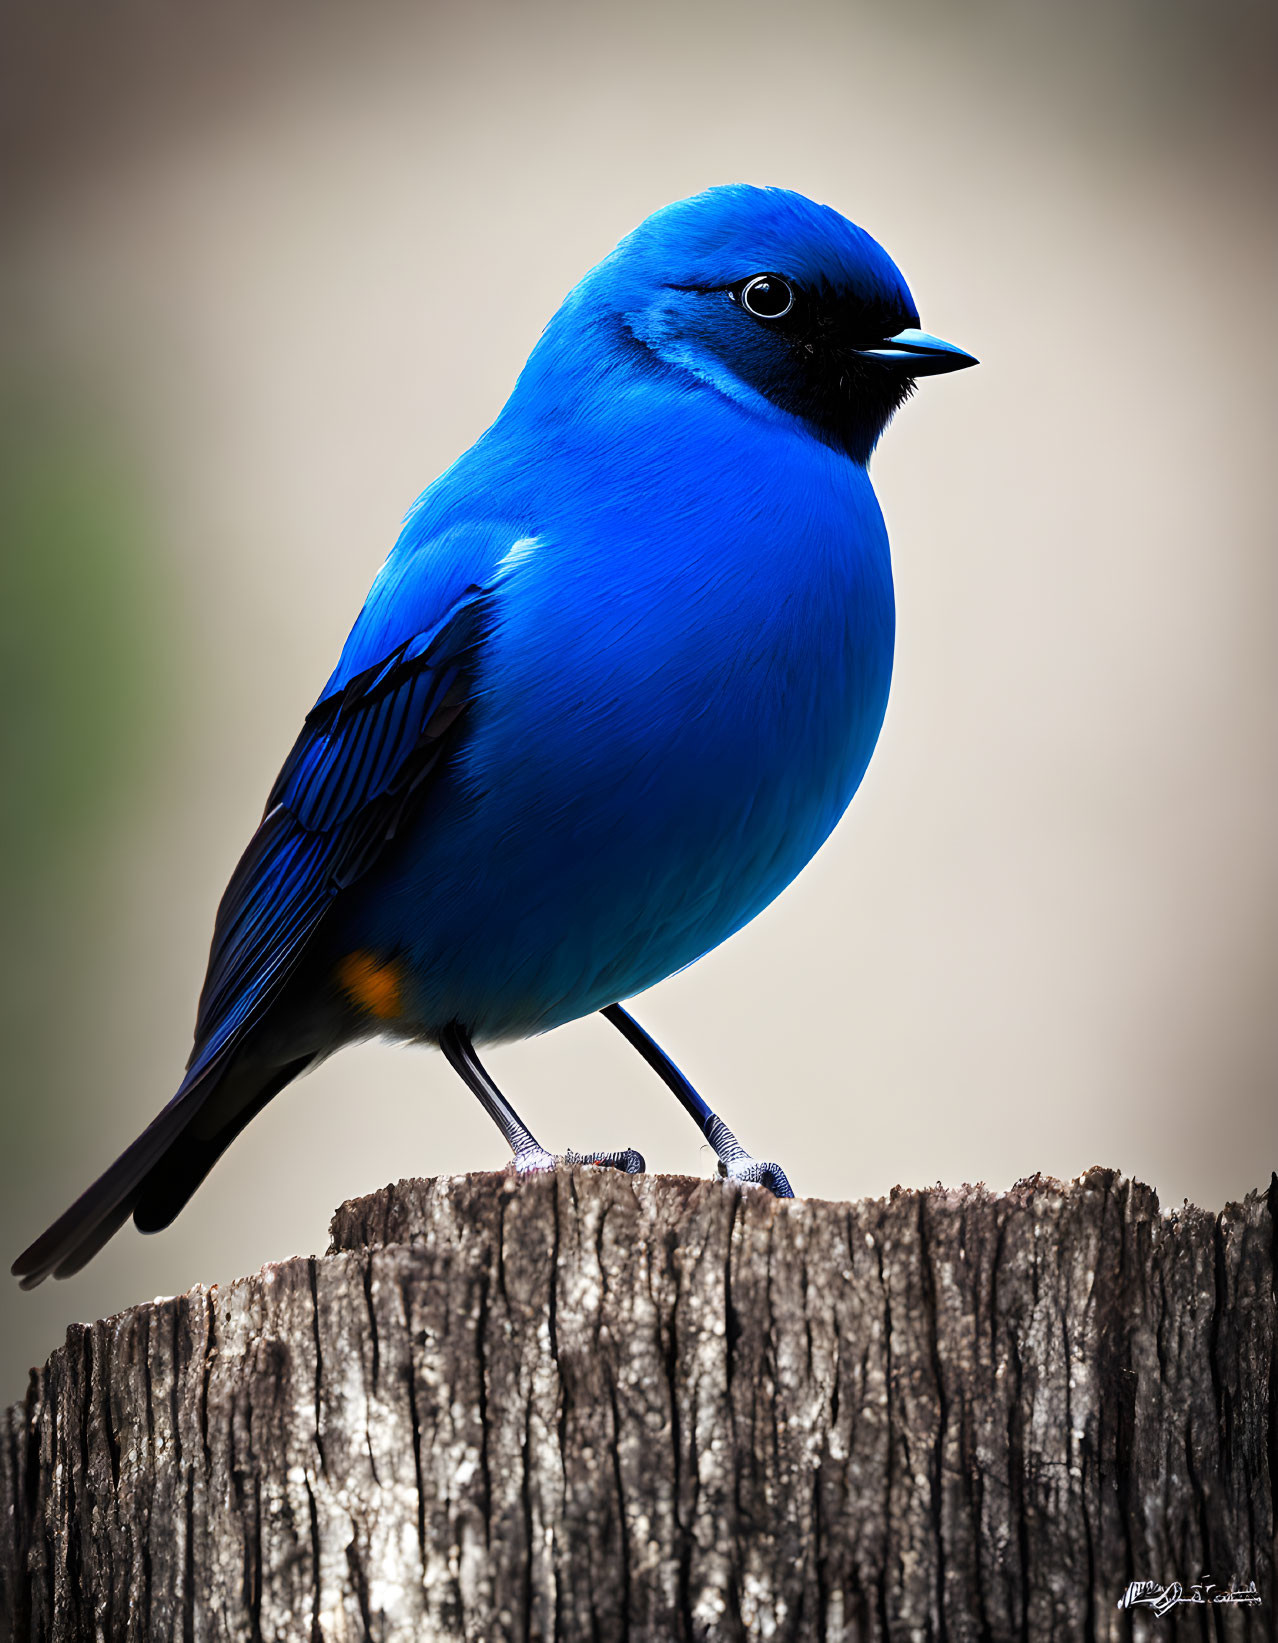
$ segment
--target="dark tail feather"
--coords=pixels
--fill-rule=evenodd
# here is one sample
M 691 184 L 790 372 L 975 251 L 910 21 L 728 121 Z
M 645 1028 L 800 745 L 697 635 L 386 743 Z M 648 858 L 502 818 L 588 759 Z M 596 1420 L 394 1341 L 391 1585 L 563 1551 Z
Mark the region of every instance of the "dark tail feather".
M 136 1227 L 145 1234 L 166 1228 L 191 1198 L 228 1146 L 268 1102 L 308 1067 L 314 1056 L 304 1056 L 277 1070 L 253 1097 L 209 1137 L 197 1136 L 190 1128 L 181 1133 L 144 1179 L 132 1210 Z
M 129 1218 L 140 1195 L 143 1182 L 203 1105 L 208 1092 L 204 1082 L 178 1095 L 106 1171 L 14 1262 L 11 1271 L 21 1279 L 23 1288 L 32 1288 L 49 1276 L 66 1277 L 79 1270 Z
M 309 1056 L 278 1071 L 209 1139 L 196 1139 L 189 1128 L 223 1080 L 206 1075 L 182 1090 L 112 1165 L 56 1221 L 19 1256 L 10 1269 L 25 1289 L 33 1288 L 50 1276 L 65 1278 L 80 1270 L 133 1214 L 141 1231 L 152 1231 L 168 1224 L 192 1195 L 226 1147 L 268 1100 L 309 1064 Z

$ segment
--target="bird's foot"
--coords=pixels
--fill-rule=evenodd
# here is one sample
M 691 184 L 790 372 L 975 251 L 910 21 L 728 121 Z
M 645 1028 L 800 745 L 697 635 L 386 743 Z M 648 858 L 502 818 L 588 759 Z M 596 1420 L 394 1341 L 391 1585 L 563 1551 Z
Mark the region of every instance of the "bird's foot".
M 546 1170 L 554 1170 L 558 1161 L 554 1156 L 539 1146 L 527 1148 L 513 1157 L 507 1167 L 513 1168 L 517 1174 L 533 1173 Z
M 778 1198 L 794 1198 L 794 1192 L 783 1169 L 774 1162 L 757 1160 L 744 1154 L 730 1163 L 719 1162 L 720 1175 L 737 1182 L 762 1185 Z
M 610 1151 L 580 1154 L 570 1150 L 564 1156 L 564 1162 L 570 1165 L 588 1165 L 614 1168 L 628 1174 L 644 1173 L 646 1169 L 646 1162 L 642 1154 L 632 1147 L 621 1151 Z
M 627 1174 L 645 1173 L 646 1165 L 643 1155 L 633 1148 L 617 1151 L 580 1153 L 570 1150 L 561 1156 L 552 1155 L 540 1147 L 532 1147 L 515 1156 L 509 1165 L 519 1174 L 553 1170 L 561 1164 L 571 1167 L 584 1165 L 616 1168 Z

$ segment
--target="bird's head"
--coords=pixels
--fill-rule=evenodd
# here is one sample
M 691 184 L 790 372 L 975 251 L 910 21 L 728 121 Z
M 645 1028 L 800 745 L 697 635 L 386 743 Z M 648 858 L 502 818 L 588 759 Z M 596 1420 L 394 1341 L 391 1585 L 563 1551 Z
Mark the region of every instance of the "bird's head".
M 915 303 L 898 268 L 873 238 L 835 211 L 787 190 L 731 184 L 675 202 L 649 217 L 584 279 L 565 306 L 565 315 L 607 322 L 619 337 L 739 402 L 778 409 L 802 420 L 819 437 L 864 464 L 894 411 L 912 391 L 916 378 L 976 364 L 970 355 L 921 331 Z

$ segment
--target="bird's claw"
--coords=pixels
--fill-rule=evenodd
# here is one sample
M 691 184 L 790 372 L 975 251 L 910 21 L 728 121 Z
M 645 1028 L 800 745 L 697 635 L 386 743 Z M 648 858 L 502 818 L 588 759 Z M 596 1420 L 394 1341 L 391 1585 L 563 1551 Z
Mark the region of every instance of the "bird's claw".
M 721 1175 L 731 1180 L 745 1184 L 757 1184 L 766 1187 L 775 1197 L 783 1199 L 795 1197 L 794 1192 L 783 1169 L 773 1162 L 756 1160 L 747 1156 L 726 1164 L 721 1161 L 719 1167 Z
M 646 1169 L 646 1162 L 642 1154 L 632 1147 L 623 1150 L 580 1154 L 570 1150 L 564 1156 L 564 1162 L 570 1165 L 588 1165 L 614 1168 L 628 1174 L 644 1173 Z
M 597 1166 L 614 1168 L 628 1174 L 644 1173 L 647 1167 L 643 1155 L 633 1148 L 618 1151 L 596 1152 L 582 1154 L 569 1150 L 560 1158 L 537 1146 L 515 1156 L 509 1165 L 520 1174 L 556 1169 L 561 1163 L 568 1166 Z

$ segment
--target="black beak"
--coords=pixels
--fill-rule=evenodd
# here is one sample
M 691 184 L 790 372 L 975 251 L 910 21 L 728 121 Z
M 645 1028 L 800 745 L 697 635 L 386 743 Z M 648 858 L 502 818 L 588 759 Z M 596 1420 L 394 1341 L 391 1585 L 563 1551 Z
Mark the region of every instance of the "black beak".
M 857 356 L 870 362 L 878 363 L 911 377 L 946 373 L 979 364 L 975 357 L 951 344 L 920 330 L 907 328 L 881 343 L 856 349 Z

